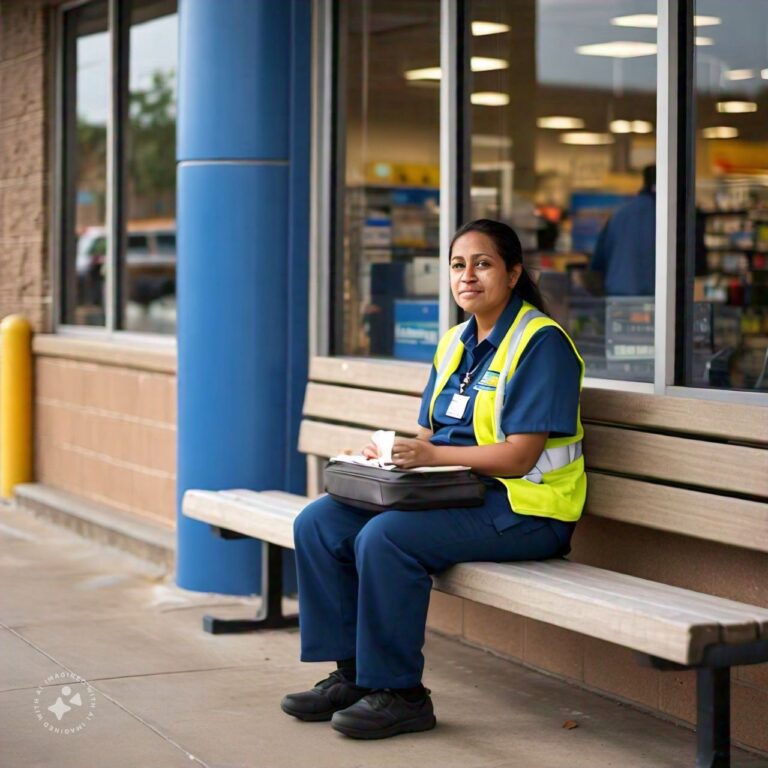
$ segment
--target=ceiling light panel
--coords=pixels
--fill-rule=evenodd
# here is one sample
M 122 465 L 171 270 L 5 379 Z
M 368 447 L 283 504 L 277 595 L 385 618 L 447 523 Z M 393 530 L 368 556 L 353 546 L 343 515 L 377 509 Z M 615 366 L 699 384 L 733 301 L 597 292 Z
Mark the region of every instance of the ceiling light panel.
M 645 134 L 653 132 L 653 125 L 651 122 L 642 120 L 628 120 L 618 119 L 610 122 L 609 128 L 612 133 L 619 134 L 630 134 L 628 133 Z
M 658 16 L 655 14 L 632 14 L 611 18 L 611 24 L 615 26 L 638 28 L 652 28 L 654 29 L 658 27 Z M 696 15 L 694 18 L 694 26 L 696 27 L 720 25 L 721 21 L 719 17 Z
M 545 116 L 537 119 L 537 126 L 540 128 L 560 130 L 574 130 L 583 128 L 586 122 L 581 118 L 566 116 Z
M 586 146 L 593 146 L 606 145 L 614 143 L 614 139 L 612 135 L 608 133 L 574 132 L 565 133 L 560 136 L 560 142 L 564 144 Z
M 709 139 L 730 139 L 738 137 L 739 133 L 735 127 L 725 126 L 714 126 L 705 128 L 702 131 L 702 137 Z
M 404 73 L 406 79 L 410 81 L 431 80 L 441 80 L 441 67 L 428 67 L 418 69 L 408 70 Z
M 471 94 L 471 102 L 473 105 L 494 106 L 505 106 L 509 104 L 510 98 L 508 94 L 497 92 L 475 92 Z
M 584 45 L 576 47 L 576 52 L 582 55 L 611 57 L 614 58 L 632 58 L 650 55 L 655 55 L 657 51 L 657 45 L 653 43 L 634 41 L 615 41 L 611 42 Z
M 725 72 L 726 79 L 733 81 L 737 81 L 748 80 L 754 78 L 755 74 L 754 70 L 748 69 L 733 69 Z
M 698 15 L 694 15 L 694 27 L 717 26 L 721 24 L 723 20 L 719 17 L 713 16 Z
M 739 114 L 756 112 L 758 108 L 758 103 L 746 101 L 726 101 L 717 103 L 717 111 L 721 113 Z
M 476 72 L 491 71 L 496 70 L 507 69 L 509 65 L 508 61 L 503 59 L 495 58 L 473 56 L 471 59 L 471 71 Z
M 494 22 L 480 21 L 473 21 L 471 25 L 473 36 L 484 36 L 503 33 L 509 31 L 510 27 L 506 24 Z
M 650 121 L 638 120 L 632 120 L 631 123 L 631 128 L 633 133 L 640 134 L 648 134 L 653 132 L 653 125 Z
M 611 24 L 615 26 L 638 28 L 656 28 L 658 24 L 658 17 L 654 14 L 634 14 L 618 17 L 611 18 Z
M 609 128 L 612 133 L 621 134 L 627 134 L 632 132 L 631 121 L 626 120 L 617 119 L 619 120 L 614 120 L 609 123 Z

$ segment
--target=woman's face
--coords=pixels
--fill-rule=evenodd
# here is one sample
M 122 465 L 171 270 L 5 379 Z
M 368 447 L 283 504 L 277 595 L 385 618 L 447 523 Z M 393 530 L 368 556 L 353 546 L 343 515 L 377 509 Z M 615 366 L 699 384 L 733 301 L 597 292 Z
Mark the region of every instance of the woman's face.
M 455 301 L 466 312 L 482 316 L 501 312 L 508 302 L 510 295 L 520 276 L 523 265 L 517 264 L 508 272 L 503 258 L 498 253 L 492 239 L 483 233 L 471 231 L 457 239 L 451 252 L 450 263 L 451 288 Z

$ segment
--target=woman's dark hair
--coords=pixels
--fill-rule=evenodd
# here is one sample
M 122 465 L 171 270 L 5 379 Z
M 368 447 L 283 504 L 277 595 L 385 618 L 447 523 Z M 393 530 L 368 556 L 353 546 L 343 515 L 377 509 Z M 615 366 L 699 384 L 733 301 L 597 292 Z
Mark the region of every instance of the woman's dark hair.
M 487 236 L 492 240 L 498 253 L 503 259 L 508 271 L 518 264 L 522 264 L 522 246 L 518 236 L 512 228 L 501 222 L 489 219 L 478 219 L 464 224 L 454 234 L 450 244 L 449 257 L 456 241 L 462 236 L 470 232 L 478 232 Z M 534 306 L 545 314 L 549 314 L 544 300 L 537 286 L 524 267 L 514 290 L 521 298 Z

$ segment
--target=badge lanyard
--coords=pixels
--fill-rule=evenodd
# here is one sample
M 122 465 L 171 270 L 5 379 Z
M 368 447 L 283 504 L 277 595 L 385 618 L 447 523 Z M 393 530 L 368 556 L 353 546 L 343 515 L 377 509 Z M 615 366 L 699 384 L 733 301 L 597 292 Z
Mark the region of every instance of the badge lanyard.
M 465 373 L 460 385 L 458 394 L 454 394 L 450 403 L 446 411 L 446 415 L 450 417 L 459 419 L 463 418 L 470 397 L 464 394 L 474 375 L 484 362 L 485 357 L 470 370 Z

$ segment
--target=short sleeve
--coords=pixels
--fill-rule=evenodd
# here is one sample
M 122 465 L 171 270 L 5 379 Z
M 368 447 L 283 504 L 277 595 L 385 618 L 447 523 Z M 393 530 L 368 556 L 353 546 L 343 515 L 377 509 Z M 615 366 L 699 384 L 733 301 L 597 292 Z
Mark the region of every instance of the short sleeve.
M 522 355 L 517 368 L 507 386 L 502 416 L 502 429 L 505 435 L 522 433 L 549 432 L 551 437 L 570 436 L 576 434 L 580 386 L 580 364 L 570 344 L 561 331 L 554 327 L 549 326 L 538 331 L 528 344 Z
M 429 410 L 432 394 L 434 390 L 436 375 L 436 370 L 433 363 L 431 370 L 429 379 L 422 396 L 422 400 L 418 420 L 419 425 L 427 429 L 431 429 L 429 414 Z

